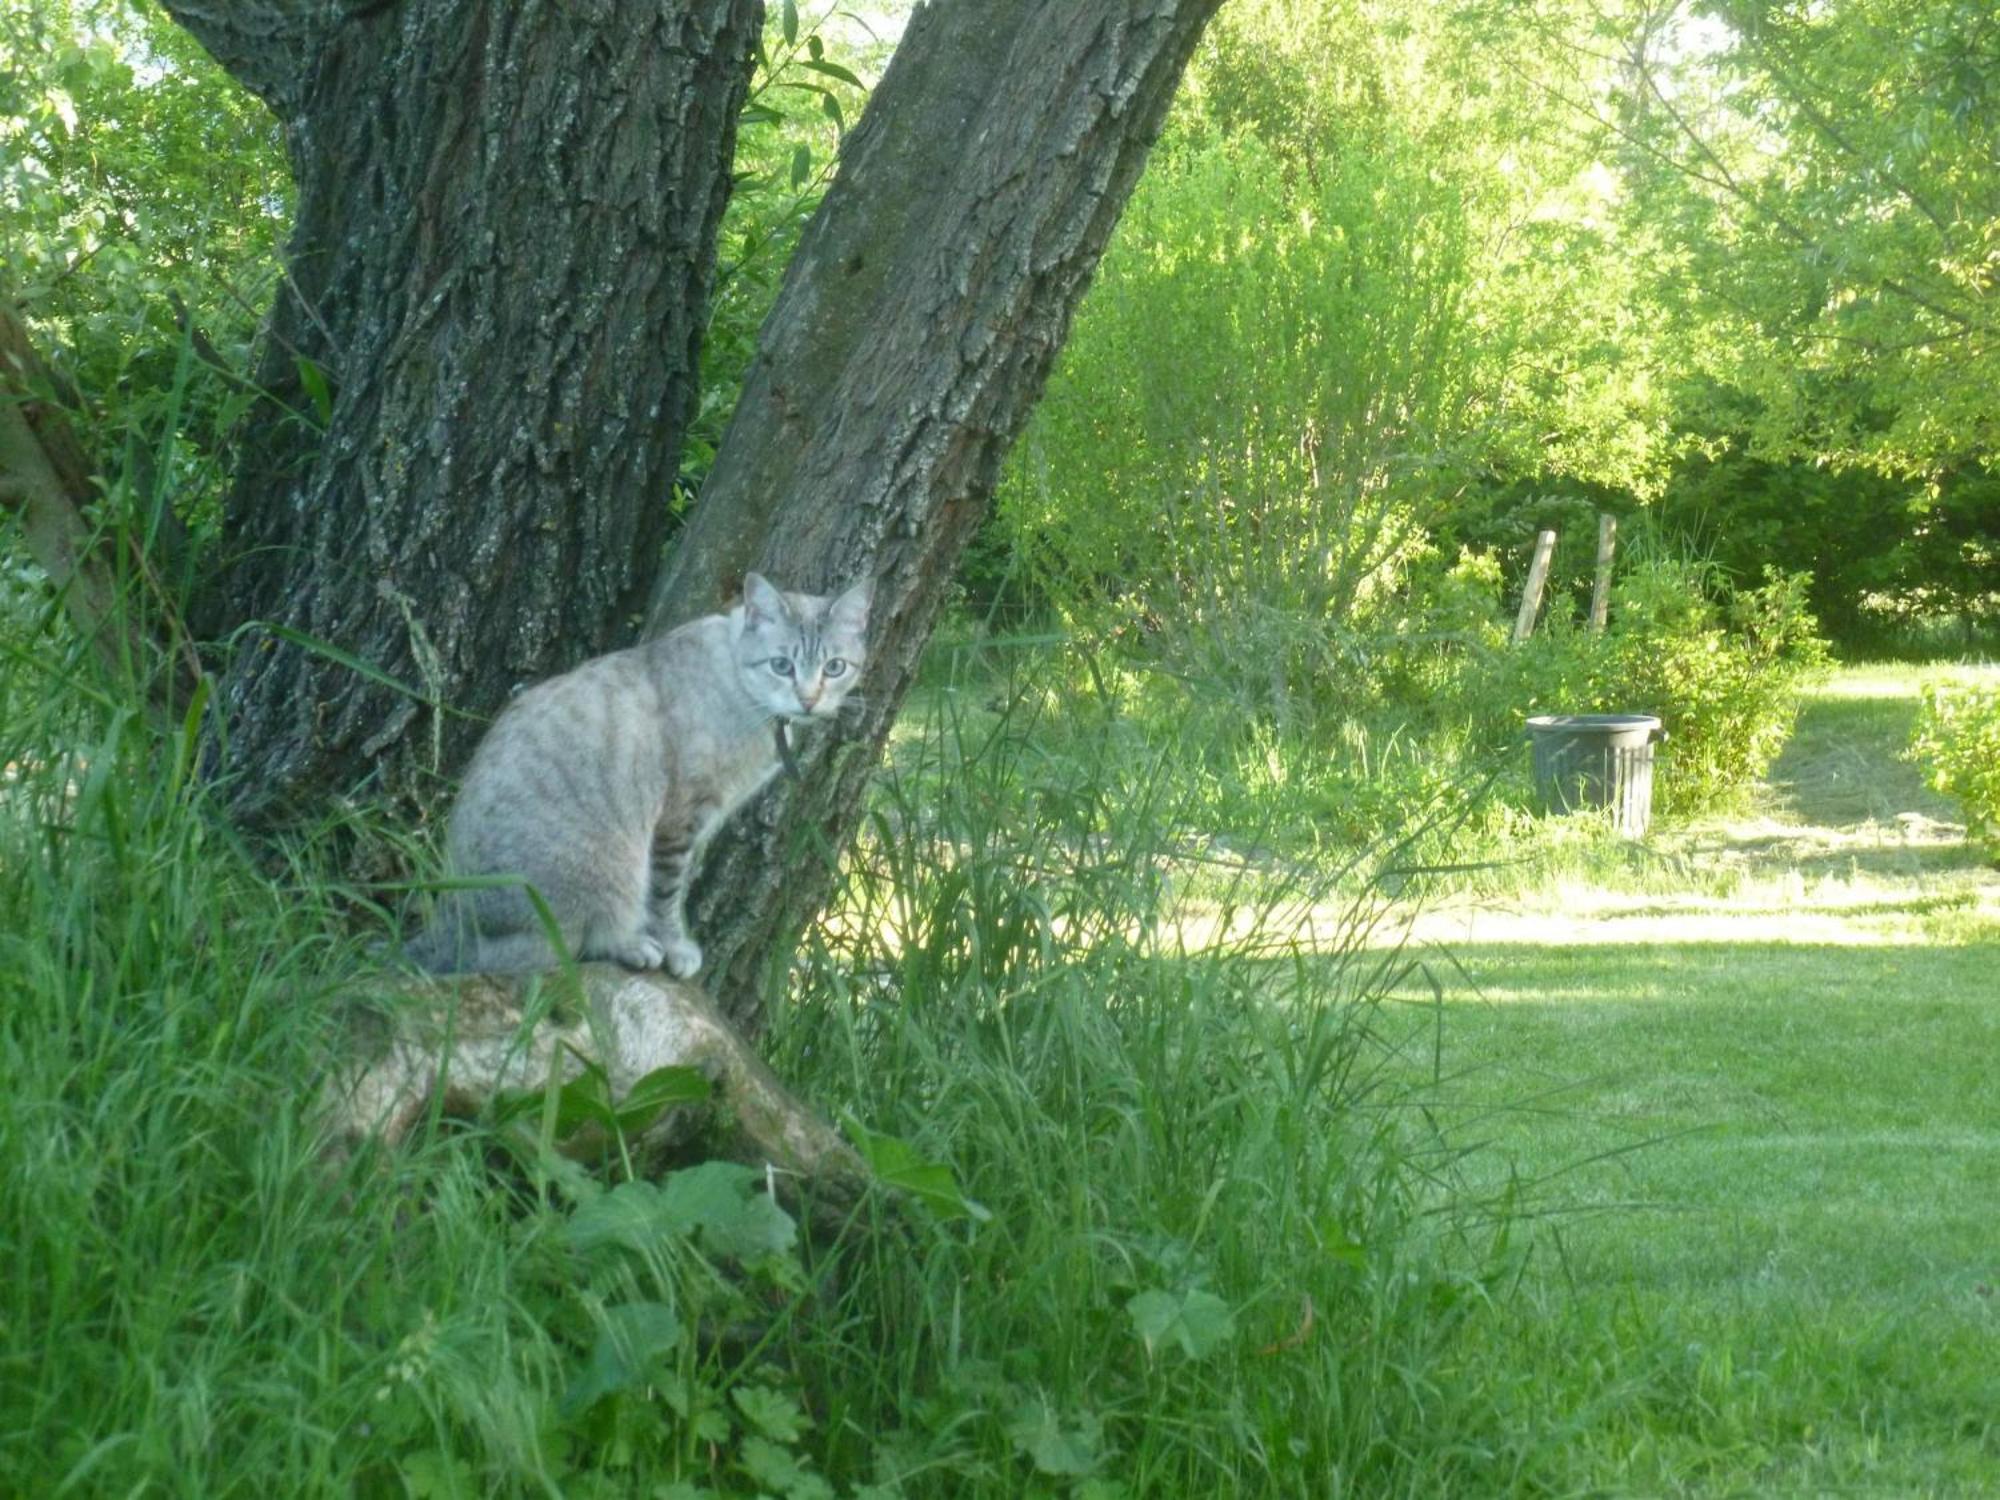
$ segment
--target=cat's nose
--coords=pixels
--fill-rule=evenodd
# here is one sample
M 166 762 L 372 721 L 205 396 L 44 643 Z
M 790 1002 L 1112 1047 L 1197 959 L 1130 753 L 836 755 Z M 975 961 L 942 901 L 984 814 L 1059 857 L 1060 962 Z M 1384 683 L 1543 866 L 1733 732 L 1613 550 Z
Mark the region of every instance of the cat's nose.
M 797 688 L 797 696 L 802 710 L 808 713 L 812 710 L 822 694 L 823 685 L 816 684 L 810 687 L 801 682 Z

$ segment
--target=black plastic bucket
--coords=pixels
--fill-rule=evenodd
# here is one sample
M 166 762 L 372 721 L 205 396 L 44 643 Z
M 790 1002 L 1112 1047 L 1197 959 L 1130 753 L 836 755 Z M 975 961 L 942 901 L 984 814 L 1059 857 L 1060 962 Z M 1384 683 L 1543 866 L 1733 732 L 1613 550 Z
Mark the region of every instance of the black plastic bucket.
M 1650 823 L 1655 742 L 1666 738 L 1658 717 L 1626 714 L 1540 715 L 1526 720 L 1532 746 L 1536 791 L 1545 811 L 1564 812 L 1596 808 L 1610 809 L 1618 831 L 1629 838 L 1643 837 Z

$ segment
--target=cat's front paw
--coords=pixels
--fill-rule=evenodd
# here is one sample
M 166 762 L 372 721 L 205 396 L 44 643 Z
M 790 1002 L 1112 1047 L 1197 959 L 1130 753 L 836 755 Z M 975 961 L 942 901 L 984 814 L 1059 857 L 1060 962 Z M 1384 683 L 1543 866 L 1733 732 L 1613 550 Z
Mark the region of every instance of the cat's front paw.
M 636 970 L 657 970 L 666 956 L 666 948 L 659 940 L 647 934 L 629 940 L 610 950 L 606 956 L 623 966 Z
M 688 979 L 699 971 L 703 961 L 703 953 L 698 944 L 688 939 L 671 939 L 665 944 L 664 959 L 667 972 L 675 978 Z

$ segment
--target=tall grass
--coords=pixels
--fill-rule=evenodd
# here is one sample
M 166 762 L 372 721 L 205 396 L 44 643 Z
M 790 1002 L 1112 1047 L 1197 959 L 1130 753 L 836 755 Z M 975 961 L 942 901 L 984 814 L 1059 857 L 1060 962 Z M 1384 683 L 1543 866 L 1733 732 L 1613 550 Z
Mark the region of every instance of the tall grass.
M 1435 1374 L 1440 1356 L 1506 1261 L 1504 1238 L 1451 1203 L 1452 1153 L 1388 1078 L 1389 1049 L 1373 1024 L 1379 993 L 1409 966 L 1353 951 L 1383 915 L 1346 880 L 1216 858 L 1186 835 L 1204 793 L 1180 780 L 1186 746 L 1163 743 L 1101 699 L 1079 725 L 1043 726 L 1025 682 L 947 681 L 893 758 L 837 911 L 808 954 L 801 997 L 774 1029 L 775 1056 L 814 1095 L 955 1164 L 966 1191 L 994 1215 L 982 1230 L 899 1243 L 872 1232 L 842 1250 L 868 1267 L 842 1302 L 855 1326 L 834 1363 L 802 1367 L 860 1448 L 891 1432 L 889 1469 L 927 1479 L 913 1494 L 1024 1494 L 1024 1457 L 1052 1484 L 1060 1456 L 1145 1494 L 1419 1493 L 1486 1467 L 1495 1437 Z M 1148 1348 L 1142 1310 L 1179 1305 L 1227 1307 L 1227 1333 Z
M 685 1494 L 894 1495 L 1423 1493 L 1508 1472 L 1510 1442 L 1441 1369 L 1505 1260 L 1490 1222 L 1451 1207 L 1452 1155 L 1387 1077 L 1372 997 L 1397 974 L 1324 950 L 1372 921 L 1372 904 L 1329 904 L 1298 872 L 1236 865 L 1177 842 L 1187 808 L 1167 750 L 1112 713 L 1084 734 L 1046 735 L 1014 696 L 996 712 L 931 714 L 898 751 L 834 909 L 811 940 L 767 1042 L 776 1064 L 813 1099 L 949 1168 L 988 1217 L 947 1217 L 885 1191 L 792 1244 L 656 1234 L 636 1256 L 605 1252 L 586 1227 L 606 1189 L 572 1174 L 551 1194 L 523 1193 L 482 1121 L 331 1166 L 313 1100 L 370 980 L 329 843 L 247 850 L 205 802 L 186 726 L 156 726 L 126 707 L 140 696 L 36 616 L 6 621 L 0 845 L 0 1494 Z

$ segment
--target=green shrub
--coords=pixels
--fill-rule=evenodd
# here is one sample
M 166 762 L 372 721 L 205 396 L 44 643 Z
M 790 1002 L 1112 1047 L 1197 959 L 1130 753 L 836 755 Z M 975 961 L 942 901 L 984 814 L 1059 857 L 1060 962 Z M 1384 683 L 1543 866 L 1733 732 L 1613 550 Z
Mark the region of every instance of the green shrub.
M 1969 839 L 1982 844 L 1989 855 L 2000 862 L 2000 688 L 1932 686 L 1926 689 L 1910 755 L 1924 766 L 1930 786 L 1956 799 L 1963 810 Z
M 1686 812 L 1713 805 L 1761 778 L 1782 749 L 1793 725 L 1801 689 L 1827 658 L 1806 603 L 1807 575 L 1769 573 L 1760 588 L 1733 592 L 1706 563 L 1670 557 L 1641 559 L 1614 585 L 1609 628 L 1601 636 L 1588 632 L 1565 610 L 1555 610 L 1541 632 L 1521 647 L 1475 652 L 1465 662 L 1457 693 L 1477 742 L 1497 746 L 1518 735 L 1525 716 L 1543 713 L 1646 713 L 1660 717 L 1669 737 L 1656 794 L 1664 811 Z

